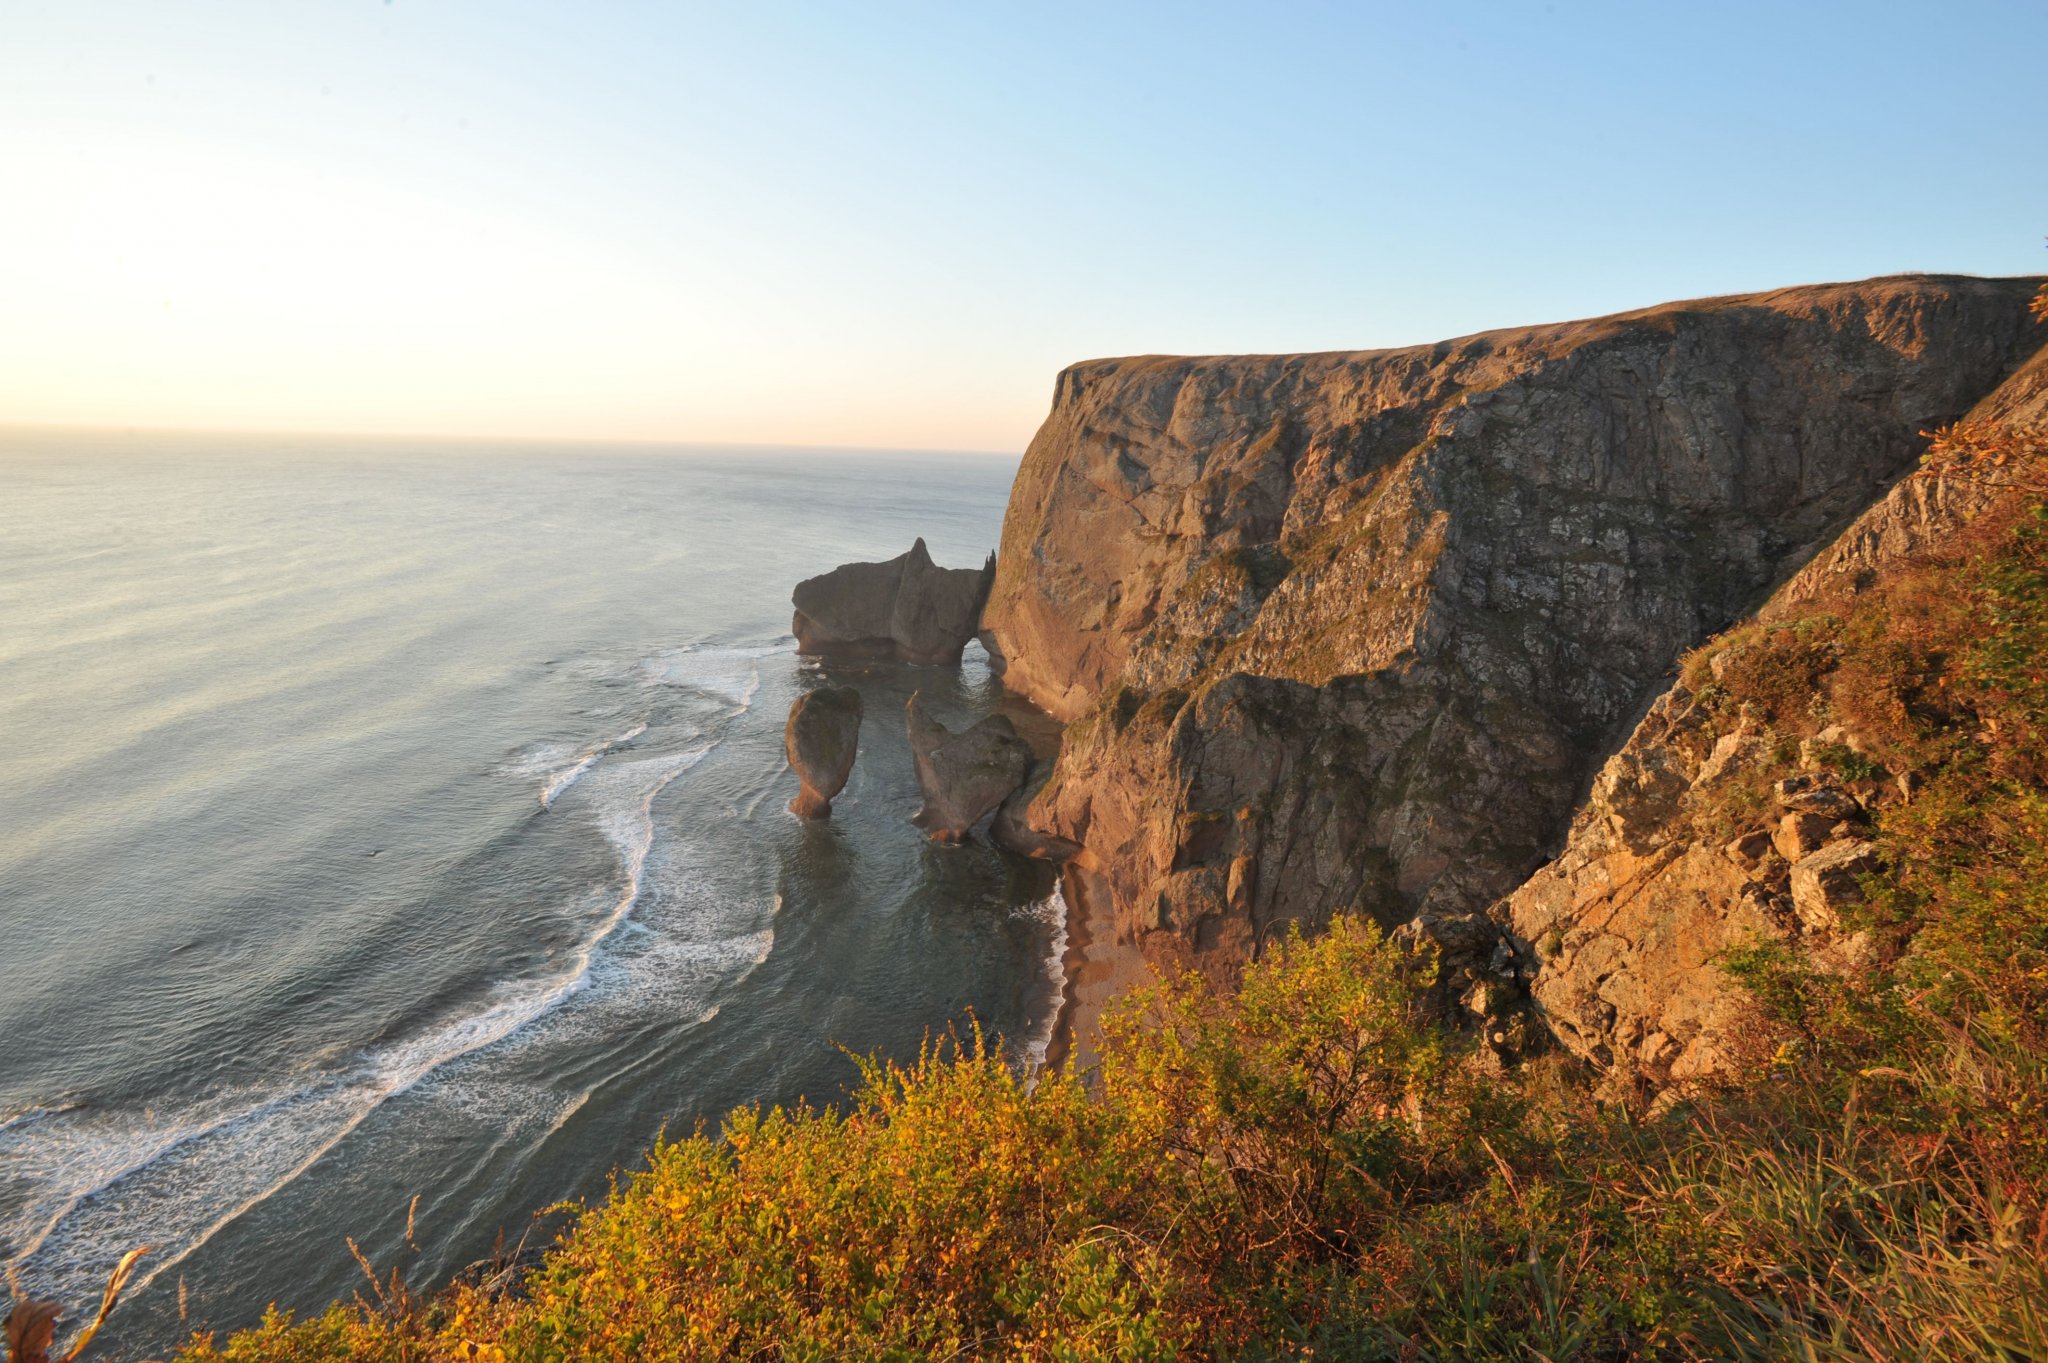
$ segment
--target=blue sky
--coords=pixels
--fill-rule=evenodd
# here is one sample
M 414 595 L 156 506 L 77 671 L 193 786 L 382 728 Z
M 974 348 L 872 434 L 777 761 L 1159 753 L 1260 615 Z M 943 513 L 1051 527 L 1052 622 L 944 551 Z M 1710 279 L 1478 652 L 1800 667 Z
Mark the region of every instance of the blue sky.
M 2048 4 L 1860 4 L 661 4 L 339 0 L 195 3 L 0 3 L 0 421 L 1022 449 L 1065 362 L 1108 353 L 1367 349 L 1718 293 L 1912 270 L 2012 274 L 2048 272 Z

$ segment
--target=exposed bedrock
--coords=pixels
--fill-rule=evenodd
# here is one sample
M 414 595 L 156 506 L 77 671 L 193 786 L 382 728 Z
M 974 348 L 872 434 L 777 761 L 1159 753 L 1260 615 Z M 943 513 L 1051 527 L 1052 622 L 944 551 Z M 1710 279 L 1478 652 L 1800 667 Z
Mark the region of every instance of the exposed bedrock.
M 1867 834 L 1866 812 L 1907 795 L 1886 779 L 1843 780 L 1825 769 L 1824 753 L 1863 748 L 1855 733 L 1833 725 L 1800 746 L 1801 773 L 1772 783 L 1770 808 L 1740 837 L 1706 836 L 1693 811 L 1713 808 L 1724 784 L 1769 768 L 1771 742 L 1741 722 L 1732 728 L 1683 685 L 1672 685 L 1602 768 L 1560 854 L 1496 907 L 1543 1022 L 1563 1046 L 1607 1072 L 1619 1087 L 1654 1091 L 1725 1072 L 1752 1004 L 1719 966 L 1723 952 L 1762 940 L 1785 942 L 1822 970 L 1854 969 L 1874 950 L 1871 938 L 1846 924 L 1843 909 L 1860 901 L 1862 877 L 1880 869 Z M 1964 525 L 2014 495 L 2012 481 L 1996 468 L 1950 476 L 1915 476 L 1890 490 L 1768 599 L 1760 613 L 1767 622 L 1803 606 L 1838 604 L 1870 588 L 1887 570 L 1947 541 Z M 2048 349 L 2044 349 L 1967 415 L 2048 431 Z
M 1956 418 L 2003 380 L 2038 341 L 2025 307 L 2035 281 L 1915 276 L 1682 303 L 1587 322 L 1496 332 L 1424 347 L 1356 354 L 1096 360 L 1066 370 L 1015 482 L 983 630 L 1010 686 L 1073 726 L 1029 823 L 1076 845 L 1110 892 L 1120 931 L 1161 961 L 1191 961 L 1225 977 L 1285 925 L 1356 907 L 1391 925 L 1420 917 L 1439 940 L 1483 957 L 1500 943 L 1461 925 L 1516 886 L 1560 844 L 1574 802 L 1686 648 L 1745 613 L 1913 465 L 1921 429 Z
M 1882 564 L 1900 560 L 1934 543 L 1974 517 L 2002 496 L 1998 479 L 1914 477 L 1895 484 L 1835 540 L 1798 570 L 1764 605 L 1761 612 L 1767 619 L 1819 598 L 1851 594 L 1867 587 Z M 2048 431 L 2048 347 L 2041 348 L 1964 415 L 1971 422 L 1992 421 L 2019 428 Z
M 849 563 L 798 584 L 792 594 L 795 612 L 792 628 L 800 654 L 848 657 L 888 658 L 912 664 L 958 664 L 965 643 L 975 636 L 993 573 L 993 559 L 981 569 L 948 569 L 935 566 L 921 537 L 906 553 L 883 563 Z
M 792 703 L 785 730 L 785 746 L 789 764 L 799 777 L 802 787 L 788 808 L 805 819 L 829 817 L 832 799 L 844 788 L 856 760 L 863 705 L 860 693 L 852 687 L 823 687 L 803 693 Z
M 913 693 L 906 707 L 909 740 L 924 804 L 912 819 L 938 842 L 963 842 L 974 824 L 995 809 L 1023 784 L 1032 764 L 1032 750 L 1007 717 L 991 714 L 961 733 L 952 733 L 925 712 L 919 693 Z
M 1081 850 L 1073 844 L 1033 827 L 1029 819 L 1029 806 L 1050 779 L 1055 765 L 1054 759 L 1040 757 L 1031 763 L 1024 781 L 999 805 L 990 825 L 990 838 L 998 846 L 1022 856 L 1064 862 Z

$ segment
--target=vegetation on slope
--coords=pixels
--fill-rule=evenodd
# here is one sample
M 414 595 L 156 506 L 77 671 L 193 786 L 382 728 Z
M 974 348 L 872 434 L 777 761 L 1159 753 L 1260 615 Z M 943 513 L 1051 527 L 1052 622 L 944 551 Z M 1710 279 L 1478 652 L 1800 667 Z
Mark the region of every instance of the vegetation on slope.
M 465 1282 L 423 1301 L 397 1291 L 189 1347 L 187 1362 L 508 1359 L 1600 1359 L 2048 1359 L 2048 664 L 2048 507 L 2022 471 L 2048 466 L 2041 444 L 1979 430 L 1949 434 L 1941 458 L 2009 461 L 2019 502 L 1847 606 L 1735 631 L 1700 654 L 1696 672 L 1721 654 L 1717 702 L 1768 725 L 1784 758 L 1834 723 L 1857 738 L 1824 755 L 1850 779 L 1899 789 L 1872 817 L 1886 864 L 1860 925 L 1882 946 L 1853 971 L 1825 974 L 1793 955 L 1760 947 L 1729 962 L 1760 1000 L 1753 1064 L 1738 1081 L 1650 1114 L 1597 1107 L 1561 1056 L 1491 1074 L 1416 1008 L 1431 964 L 1351 920 L 1249 968 L 1240 994 L 1221 998 L 1190 978 L 1136 999 L 1113 1021 L 1092 1086 L 1059 1074 L 1023 1081 L 973 1035 L 936 1044 L 909 1066 L 872 1064 L 846 1110 L 738 1111 L 721 1130 L 663 1143 L 517 1284 Z

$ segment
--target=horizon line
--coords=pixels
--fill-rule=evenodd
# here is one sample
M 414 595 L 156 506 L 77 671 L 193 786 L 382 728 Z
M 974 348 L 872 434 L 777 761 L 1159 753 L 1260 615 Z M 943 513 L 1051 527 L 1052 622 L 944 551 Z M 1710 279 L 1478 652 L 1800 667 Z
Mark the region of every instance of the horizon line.
M 281 437 L 402 441 L 413 440 L 446 443 L 574 444 L 611 447 L 780 451 L 832 451 L 848 453 L 935 455 L 1020 459 L 1025 451 L 932 446 L 864 444 L 824 444 L 782 441 L 717 440 L 589 435 L 473 433 L 383 429 L 283 427 L 220 427 L 135 423 L 101 424 L 82 422 L 0 420 L 0 433 L 27 432 L 71 434 L 220 436 L 244 438 Z

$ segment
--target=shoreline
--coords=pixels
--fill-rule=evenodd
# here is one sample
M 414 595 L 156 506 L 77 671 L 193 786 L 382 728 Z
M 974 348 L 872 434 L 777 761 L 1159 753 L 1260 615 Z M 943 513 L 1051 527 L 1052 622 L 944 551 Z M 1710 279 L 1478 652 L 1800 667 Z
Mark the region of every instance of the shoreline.
M 1063 957 L 1064 982 L 1051 1036 L 1046 1047 L 1043 1069 L 1067 1069 L 1085 1078 L 1094 1063 L 1101 1017 L 1110 1004 L 1132 989 L 1151 985 L 1157 978 L 1136 948 L 1118 941 L 1108 907 L 1108 897 L 1095 874 L 1070 861 L 1060 869 L 1060 892 L 1067 908 L 1067 945 Z

